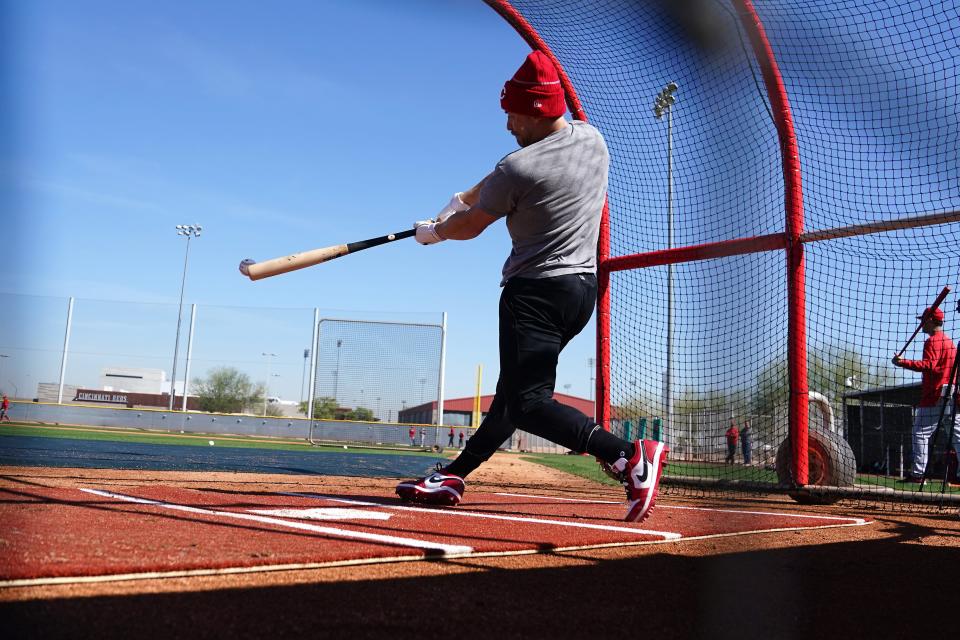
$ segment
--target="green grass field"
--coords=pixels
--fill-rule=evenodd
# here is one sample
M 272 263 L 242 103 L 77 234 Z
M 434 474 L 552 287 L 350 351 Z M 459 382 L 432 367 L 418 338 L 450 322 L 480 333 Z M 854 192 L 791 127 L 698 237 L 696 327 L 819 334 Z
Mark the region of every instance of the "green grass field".
M 34 425 L 18 423 L 5 423 L 0 426 L 0 436 L 25 436 L 205 447 L 213 440 L 218 447 L 302 451 L 317 453 L 362 452 L 389 455 L 411 455 L 437 458 L 438 453 L 400 446 L 374 446 L 331 444 L 312 445 L 304 440 L 216 434 L 152 432 L 148 431 L 103 427 Z M 760 467 L 703 462 L 699 463 L 673 461 L 666 469 L 666 477 L 692 477 L 777 484 L 776 472 Z M 593 456 L 550 454 L 522 454 L 523 459 L 581 477 L 614 486 L 619 484 L 602 472 Z M 906 491 L 918 491 L 918 485 L 899 483 L 898 478 L 869 474 L 857 474 L 857 484 L 865 488 L 873 486 Z M 940 480 L 928 480 L 924 488 L 924 493 L 941 491 Z M 948 487 L 947 493 L 960 493 L 960 487 Z
M 714 478 L 733 481 L 738 480 L 744 481 L 777 484 L 776 471 L 755 467 L 709 463 L 670 462 L 665 471 L 666 477 L 687 477 Z M 548 454 L 526 454 L 523 458 L 542 465 L 592 480 L 615 486 L 619 484 L 601 471 L 597 462 L 592 456 L 583 456 Z M 919 485 L 900 483 L 898 478 L 868 474 L 858 474 L 856 483 L 864 488 L 875 487 L 891 488 L 901 491 L 918 491 Z M 941 491 L 941 480 L 928 480 L 924 488 L 924 493 Z M 960 487 L 952 488 L 948 486 L 947 493 L 960 493 Z

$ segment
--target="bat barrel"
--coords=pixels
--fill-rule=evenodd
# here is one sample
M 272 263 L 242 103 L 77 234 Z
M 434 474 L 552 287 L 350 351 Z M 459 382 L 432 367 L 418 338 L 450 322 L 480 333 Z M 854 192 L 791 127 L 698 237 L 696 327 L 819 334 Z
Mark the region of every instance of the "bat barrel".
M 307 251 L 261 262 L 243 261 L 240 266 L 240 271 L 253 281 L 312 266 L 358 251 L 415 235 L 415 230 L 409 229 L 400 232 L 349 244 L 336 245 Z

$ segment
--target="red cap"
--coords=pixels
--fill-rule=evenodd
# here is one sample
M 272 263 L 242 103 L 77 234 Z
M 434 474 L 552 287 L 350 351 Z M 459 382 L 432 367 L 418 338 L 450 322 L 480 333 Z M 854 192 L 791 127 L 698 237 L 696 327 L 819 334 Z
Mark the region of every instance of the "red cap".
M 941 323 L 944 321 L 944 314 L 942 310 L 938 308 L 932 310 L 929 306 L 924 311 L 922 315 L 917 317 L 919 319 L 923 319 L 929 317 Z
M 506 82 L 501 93 L 501 107 L 507 112 L 541 117 L 556 118 L 562 116 L 566 110 L 564 92 L 556 68 L 547 55 L 540 51 L 533 51 L 527 58 L 511 79 Z

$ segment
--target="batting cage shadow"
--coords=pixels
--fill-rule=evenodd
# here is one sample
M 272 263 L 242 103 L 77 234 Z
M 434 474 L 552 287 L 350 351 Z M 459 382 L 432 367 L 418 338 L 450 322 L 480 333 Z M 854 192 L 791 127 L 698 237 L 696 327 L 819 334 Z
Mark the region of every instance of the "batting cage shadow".
M 661 551 L 627 559 L 589 559 L 575 566 L 523 569 L 472 567 L 474 571 L 430 576 L 336 581 L 294 585 L 172 593 L 0 602 L 0 614 L 6 638 L 73 638 L 79 629 L 99 638 L 344 637 L 430 638 L 588 638 L 613 634 L 635 637 L 726 639 L 763 638 L 785 639 L 934 637 L 944 632 L 943 619 L 925 613 L 950 610 L 956 604 L 950 571 L 960 557 L 957 548 L 902 544 L 886 539 L 696 556 Z M 911 575 L 923 575 L 922 583 L 916 584 Z

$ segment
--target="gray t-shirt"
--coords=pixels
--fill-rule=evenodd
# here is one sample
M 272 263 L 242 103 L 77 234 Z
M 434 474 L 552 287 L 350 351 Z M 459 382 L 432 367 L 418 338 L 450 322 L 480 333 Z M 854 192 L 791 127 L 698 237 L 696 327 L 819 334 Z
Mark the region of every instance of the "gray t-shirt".
M 597 129 L 585 122 L 573 121 L 568 126 L 538 142 L 513 152 L 502 159 L 483 184 L 477 206 L 494 216 L 505 216 L 513 247 L 504 265 L 502 284 L 514 277 L 543 278 L 575 273 L 595 273 L 599 226 L 607 188 L 609 156 L 605 142 Z

